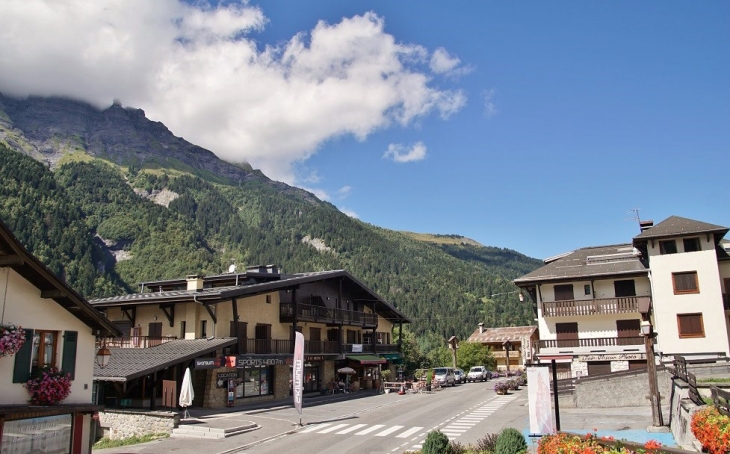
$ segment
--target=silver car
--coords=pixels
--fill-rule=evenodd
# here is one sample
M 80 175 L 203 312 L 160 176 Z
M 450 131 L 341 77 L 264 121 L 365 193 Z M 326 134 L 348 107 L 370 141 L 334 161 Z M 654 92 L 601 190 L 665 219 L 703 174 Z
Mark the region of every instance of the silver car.
M 447 386 L 455 386 L 455 382 L 454 369 L 449 367 L 438 367 L 433 369 L 434 373 L 433 381 L 444 387 Z
M 454 372 L 455 382 L 461 384 L 466 382 L 466 376 L 463 370 L 459 368 L 455 369 L 454 368 Z

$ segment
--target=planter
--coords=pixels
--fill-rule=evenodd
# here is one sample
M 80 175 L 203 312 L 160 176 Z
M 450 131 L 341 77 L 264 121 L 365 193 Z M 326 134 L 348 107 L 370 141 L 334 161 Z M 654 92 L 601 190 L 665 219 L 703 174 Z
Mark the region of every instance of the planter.
M 36 372 L 35 376 L 26 382 L 25 387 L 31 397 L 29 402 L 33 405 L 54 405 L 59 403 L 66 399 L 71 391 L 71 375 L 52 367 L 44 367 Z
M 26 340 L 25 330 L 22 329 L 22 327 L 11 324 L 0 324 L 0 357 L 11 356 L 17 353 Z

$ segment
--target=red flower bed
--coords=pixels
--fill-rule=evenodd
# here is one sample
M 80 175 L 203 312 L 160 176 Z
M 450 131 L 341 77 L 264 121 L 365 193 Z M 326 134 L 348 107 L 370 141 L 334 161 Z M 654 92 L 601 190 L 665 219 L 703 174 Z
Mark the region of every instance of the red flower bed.
M 613 437 L 598 438 L 593 434 L 588 434 L 584 437 L 573 436 L 563 433 L 542 437 L 538 445 L 538 454 L 645 454 L 656 453 L 661 447 L 661 443 L 654 440 L 650 440 L 644 445 L 643 449 L 632 450 L 624 446 L 620 442 L 614 443 Z
M 693 414 L 691 424 L 692 433 L 710 454 L 724 454 L 730 452 L 730 418 L 721 414 L 714 405 L 700 410 Z

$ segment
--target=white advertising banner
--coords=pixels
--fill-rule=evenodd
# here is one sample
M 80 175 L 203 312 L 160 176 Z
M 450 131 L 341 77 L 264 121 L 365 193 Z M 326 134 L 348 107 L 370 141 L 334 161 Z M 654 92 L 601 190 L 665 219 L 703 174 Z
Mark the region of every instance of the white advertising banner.
M 550 397 L 550 381 L 549 374 L 550 368 L 546 367 L 527 367 L 528 388 L 529 421 L 531 435 L 543 435 L 552 434 L 554 430 Z
M 292 382 L 293 392 L 293 396 L 295 408 L 300 415 L 302 414 L 303 382 L 304 374 L 304 338 L 303 334 L 299 332 L 295 332 L 295 343 L 293 359 Z

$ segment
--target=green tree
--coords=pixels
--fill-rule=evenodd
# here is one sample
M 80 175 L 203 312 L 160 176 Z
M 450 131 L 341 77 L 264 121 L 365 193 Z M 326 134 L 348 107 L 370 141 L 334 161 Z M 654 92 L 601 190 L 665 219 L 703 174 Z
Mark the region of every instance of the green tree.
M 457 361 L 458 367 L 466 371 L 467 371 L 474 366 L 485 366 L 488 370 L 493 370 L 497 364 L 490 348 L 478 342 L 460 342 L 457 351 Z

